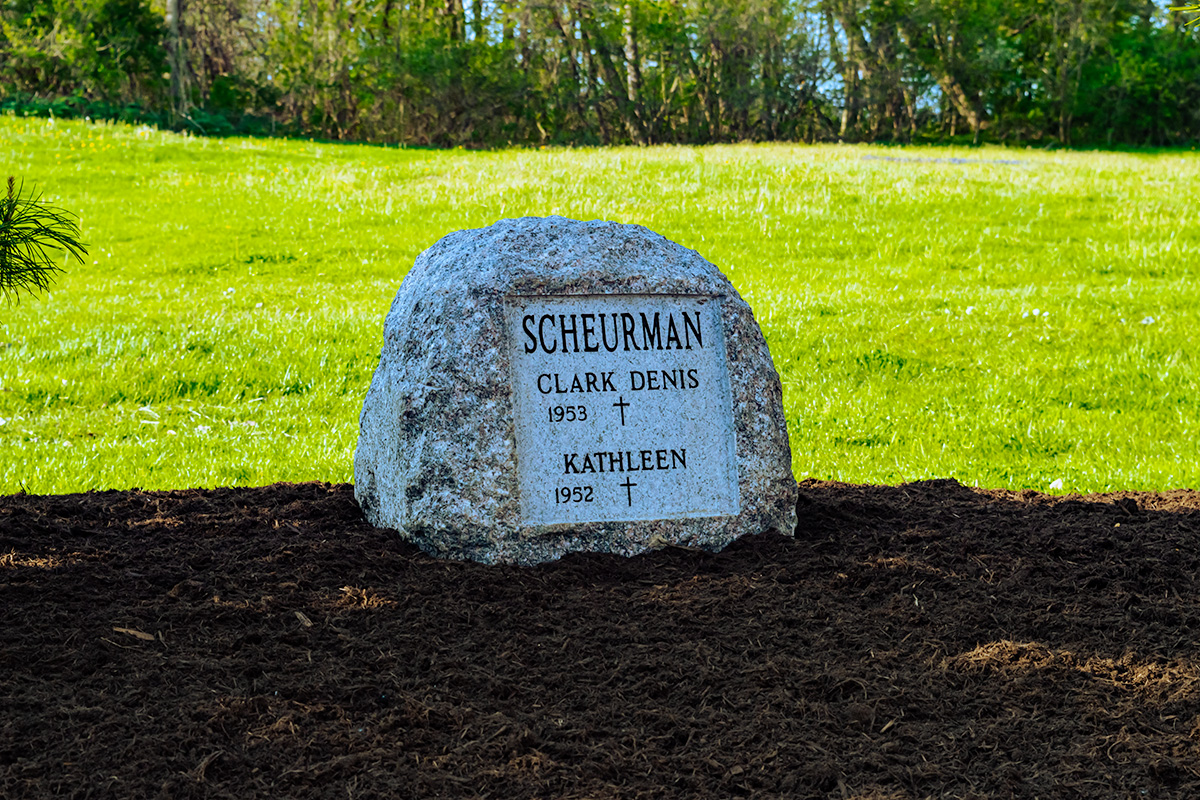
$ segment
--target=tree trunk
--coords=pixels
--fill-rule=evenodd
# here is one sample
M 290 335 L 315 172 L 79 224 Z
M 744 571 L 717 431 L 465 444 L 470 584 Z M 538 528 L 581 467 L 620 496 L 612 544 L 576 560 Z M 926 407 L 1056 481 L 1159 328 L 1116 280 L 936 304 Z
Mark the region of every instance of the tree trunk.
M 462 40 L 462 6 L 460 0 L 445 0 L 442 10 L 442 14 L 446 20 L 447 30 L 449 38 L 451 42 L 456 42 Z
M 191 106 L 190 99 L 190 80 L 186 42 L 182 34 L 182 0 L 166 0 L 166 16 L 165 20 L 168 31 L 167 49 L 170 68 L 170 78 L 172 101 L 172 113 L 179 117 L 187 117 Z
M 603 33 L 592 28 L 591 45 L 596 51 L 595 55 L 611 96 L 615 101 L 631 140 L 638 145 L 647 144 L 644 130 L 634 105 L 619 87 L 627 82 L 622 80 L 614 62 L 609 48 L 603 37 Z M 576 4 L 575 10 L 582 30 L 587 30 L 590 22 L 584 13 L 582 4 Z
M 475 42 L 480 43 L 484 42 L 484 27 L 482 5 L 482 0 L 472 0 L 472 14 L 471 23 L 473 38 Z
M 633 117 L 637 130 L 630 133 L 638 144 L 648 144 L 647 128 L 642 97 L 642 78 L 640 64 L 640 55 L 635 21 L 633 3 L 627 2 L 624 7 L 623 31 L 624 35 L 624 56 L 626 64 L 626 91 L 629 104 L 629 112 Z
M 586 60 L 588 93 L 596 114 L 602 144 L 607 145 L 613 142 L 613 137 L 606 118 L 598 85 L 599 81 L 598 72 L 593 53 L 593 49 L 589 34 L 581 19 L 577 19 L 582 39 L 583 51 Z
M 859 113 L 862 107 L 876 104 L 874 78 L 877 73 L 873 50 L 863 31 L 855 7 L 844 3 L 837 6 L 834 13 L 845 34 L 847 43 L 844 61 L 845 69 L 845 101 L 841 125 L 841 136 L 845 136 L 859 125 Z M 871 139 L 876 137 L 880 122 L 877 113 L 871 121 Z M 865 99 L 862 95 L 864 85 L 868 95 Z
M 585 108 L 579 92 L 583 84 L 580 74 L 574 38 L 570 34 L 565 23 L 556 10 L 551 10 L 554 26 L 562 38 L 565 56 L 570 64 L 572 104 L 576 110 L 581 128 L 585 130 L 589 127 Z M 478 4 L 479 0 L 474 0 Z
M 632 3 L 626 3 L 624 7 L 624 53 L 627 67 L 626 72 L 626 81 L 627 95 L 630 102 L 636 105 L 640 104 L 641 80 L 640 59 Z
M 934 40 L 943 56 L 940 60 L 944 67 L 936 76 L 940 86 L 955 106 L 961 116 L 966 120 L 972 131 L 974 143 L 978 143 L 980 132 L 984 124 L 982 102 L 978 95 L 973 99 L 969 98 L 955 74 L 954 68 L 957 64 L 957 57 L 954 51 L 954 41 L 939 35 L 935 29 Z

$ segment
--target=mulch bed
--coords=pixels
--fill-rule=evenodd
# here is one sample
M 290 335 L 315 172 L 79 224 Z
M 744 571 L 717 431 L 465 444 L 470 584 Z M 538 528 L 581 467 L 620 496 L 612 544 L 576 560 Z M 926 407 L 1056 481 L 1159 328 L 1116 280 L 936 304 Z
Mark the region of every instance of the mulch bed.
M 718 555 L 671 548 L 631 559 L 582 554 L 530 569 L 441 562 L 362 520 L 348 485 L 284 484 L 260 488 L 0 497 L 0 797 L 333 798 L 377 797 L 662 798 L 678 797 L 989 798 L 1199 797 L 1200 780 L 1200 492 L 1055 497 L 1028 492 L 980 491 L 942 480 L 887 487 L 803 482 L 797 536 L 748 536 Z

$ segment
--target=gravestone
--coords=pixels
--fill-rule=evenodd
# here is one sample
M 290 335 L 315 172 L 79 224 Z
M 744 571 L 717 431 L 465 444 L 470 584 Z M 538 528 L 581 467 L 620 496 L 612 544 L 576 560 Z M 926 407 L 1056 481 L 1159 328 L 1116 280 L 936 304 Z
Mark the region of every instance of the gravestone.
M 778 375 L 751 310 L 720 271 L 696 253 L 639 226 L 549 217 L 503 220 L 487 228 L 451 233 L 420 256 L 404 280 L 386 318 L 380 362 L 364 403 L 355 462 L 355 495 L 371 524 L 396 530 L 433 556 L 534 565 L 577 550 L 632 555 L 669 544 L 717 551 L 741 535 L 794 530 L 796 493 Z

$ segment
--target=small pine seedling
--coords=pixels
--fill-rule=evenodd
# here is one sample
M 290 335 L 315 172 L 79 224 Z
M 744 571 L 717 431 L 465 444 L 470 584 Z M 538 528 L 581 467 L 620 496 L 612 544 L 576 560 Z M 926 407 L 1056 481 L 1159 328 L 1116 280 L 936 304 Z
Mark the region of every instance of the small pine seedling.
M 62 250 L 82 263 L 87 247 L 78 241 L 79 228 L 68 212 L 42 203 L 40 195 L 23 197 L 23 184 L 19 188 L 11 175 L 7 182 L 7 196 L 0 199 L 0 295 L 10 302 L 19 298 L 19 292 L 23 289 L 32 295 L 48 289 L 55 273 L 63 271 L 54 255 Z

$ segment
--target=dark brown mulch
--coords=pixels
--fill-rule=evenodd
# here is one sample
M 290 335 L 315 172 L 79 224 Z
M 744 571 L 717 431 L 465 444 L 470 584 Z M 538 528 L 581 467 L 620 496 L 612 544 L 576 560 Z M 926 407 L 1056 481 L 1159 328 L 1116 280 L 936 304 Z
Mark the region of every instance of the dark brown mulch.
M 361 520 L 349 485 L 279 485 L 261 488 L 0 497 L 0 797 L 344 798 L 357 797 L 681 798 L 750 796 L 898 798 L 943 797 L 1200 797 L 1200 492 L 1063 497 L 969 489 L 949 480 L 893 487 L 802 483 L 797 537 L 750 536 L 717 555 L 670 549 L 632 559 L 577 555 L 536 569 L 439 562 Z

